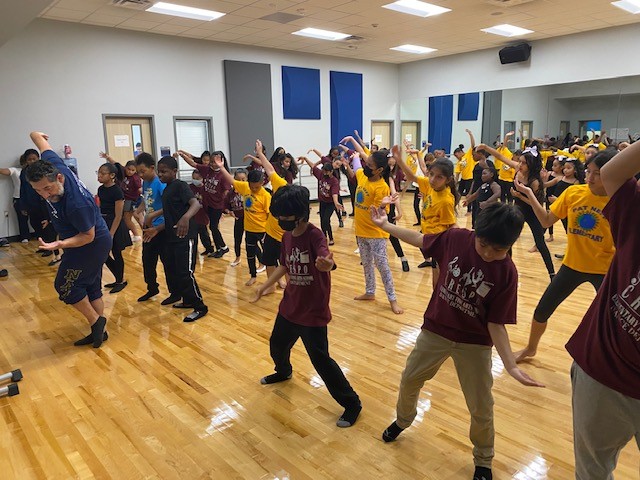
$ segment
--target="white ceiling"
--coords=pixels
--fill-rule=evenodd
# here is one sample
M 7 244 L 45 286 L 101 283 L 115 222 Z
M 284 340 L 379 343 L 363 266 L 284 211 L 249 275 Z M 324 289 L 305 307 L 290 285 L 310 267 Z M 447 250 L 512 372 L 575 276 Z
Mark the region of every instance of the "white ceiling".
M 632 15 L 613 6 L 606 0 L 430 0 L 435 4 L 452 9 L 452 11 L 435 17 L 421 18 L 380 8 L 393 0 L 167 0 L 173 3 L 214 10 L 227 14 L 223 17 L 210 23 L 158 14 L 112 5 L 112 0 L 56 0 L 39 15 L 44 18 L 223 42 L 392 63 L 401 63 L 506 45 L 514 40 L 485 33 L 480 30 L 498 24 L 508 23 L 536 32 L 519 39 L 530 41 L 639 22 L 640 15 Z M 363 37 L 360 41 L 325 41 L 290 35 L 294 31 L 308 26 Z M 412 44 L 439 49 L 429 55 L 413 55 L 388 49 L 403 44 Z M 280 12 L 303 16 L 287 24 L 263 20 L 259 18 Z M 572 52 L 583 58 L 604 52 Z

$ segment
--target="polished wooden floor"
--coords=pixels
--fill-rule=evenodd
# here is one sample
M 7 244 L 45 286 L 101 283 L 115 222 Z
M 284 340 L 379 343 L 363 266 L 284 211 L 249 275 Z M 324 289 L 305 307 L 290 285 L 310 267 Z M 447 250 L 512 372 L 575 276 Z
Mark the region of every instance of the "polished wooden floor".
M 144 292 L 139 243 L 125 252 L 129 286 L 117 295 L 104 294 L 111 338 L 99 349 L 73 347 L 71 343 L 88 331 L 76 312 L 58 301 L 52 285 L 55 270 L 34 252 L 36 243 L 14 244 L 0 251 L 0 265 L 11 273 L 0 282 L 0 372 L 20 367 L 24 374 L 19 396 L 0 399 L 0 476 L 4 479 L 112 478 L 213 479 L 470 479 L 473 471 L 467 411 L 451 361 L 446 362 L 437 376 L 422 390 L 418 420 L 393 444 L 384 444 L 379 436 L 393 418 L 399 378 L 419 330 L 431 289 L 431 271 L 416 269 L 421 257 L 417 249 L 406 247 L 412 270 L 404 274 L 390 246 L 389 252 L 400 303 L 405 309 L 404 315 L 393 315 L 380 284 L 377 302 L 354 302 L 352 297 L 363 292 L 364 284 L 350 218 L 343 229 L 336 228 L 335 256 L 339 267 L 333 274 L 332 307 L 334 318 L 329 328 L 331 351 L 363 401 L 363 413 L 354 428 L 340 429 L 334 424 L 341 411 L 323 386 L 300 343 L 293 350 L 294 379 L 271 387 L 259 385 L 259 377 L 272 372 L 268 342 L 281 291 L 252 304 L 247 302 L 253 291 L 243 286 L 248 276 L 246 265 L 230 268 L 231 254 L 222 259 L 202 259 L 196 275 L 211 313 L 194 324 L 183 324 L 180 312 L 159 305 L 165 291 L 152 301 L 140 305 L 135 299 Z M 595 294 L 584 285 L 561 306 L 552 320 L 537 357 L 523 368 L 548 388 L 535 389 L 522 386 L 505 374 L 498 356 L 494 353 L 496 448 L 494 478 L 525 480 L 573 478 L 573 463 L 569 368 L 571 361 L 564 346 Z M 508 328 L 514 350 L 525 344 L 533 310 L 548 282 L 540 255 L 527 253 L 533 241 L 527 229 L 513 251 L 520 274 L 519 325 Z M 639 454 L 635 443 L 630 443 L 621 454 L 616 479 L 638 479 Z M 561 225 L 551 246 L 552 253 L 562 253 L 566 240 Z M 232 242 L 232 219 L 221 221 L 226 242 Z M 412 223 L 410 199 L 406 198 L 405 226 Z M 465 226 L 470 218 L 461 215 L 459 225 Z M 105 282 L 113 279 L 105 268 Z

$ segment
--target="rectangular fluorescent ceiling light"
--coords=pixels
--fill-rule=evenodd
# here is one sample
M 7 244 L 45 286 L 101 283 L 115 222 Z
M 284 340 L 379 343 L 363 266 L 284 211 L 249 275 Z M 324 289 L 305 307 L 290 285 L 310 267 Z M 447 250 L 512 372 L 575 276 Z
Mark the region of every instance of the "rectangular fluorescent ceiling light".
M 514 26 L 507 24 L 502 24 L 481 30 L 484 32 L 507 37 L 513 37 L 531 33 L 534 31 Z
M 446 8 L 424 2 L 417 0 L 399 0 L 391 4 L 383 5 L 384 8 L 407 14 L 423 17 L 427 17 L 437 15 L 451 11 L 451 9 Z
M 640 13 L 640 0 L 622 0 L 620 1 L 611 2 L 612 5 L 631 13 L 636 14 Z
M 433 52 L 438 50 L 432 48 L 413 45 L 409 44 L 404 44 L 406 45 L 397 46 L 389 49 L 393 50 L 407 53 L 420 54 L 425 54 Z
M 192 19 L 204 21 L 211 21 L 220 18 L 226 14 L 215 11 L 197 8 L 185 6 L 162 2 L 159 2 L 145 10 L 149 12 L 163 14 Z
M 319 29 L 313 28 L 307 28 L 294 32 L 291 34 L 302 36 L 332 41 L 345 39 L 351 36 L 351 35 Z

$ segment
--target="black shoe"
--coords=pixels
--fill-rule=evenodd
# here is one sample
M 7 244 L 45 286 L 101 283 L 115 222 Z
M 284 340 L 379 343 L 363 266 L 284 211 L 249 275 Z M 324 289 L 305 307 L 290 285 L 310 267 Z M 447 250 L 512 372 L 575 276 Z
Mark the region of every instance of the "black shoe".
M 106 318 L 101 316 L 100 316 L 96 322 L 91 326 L 92 338 L 92 344 L 93 348 L 99 348 L 102 344 L 104 340 L 104 336 L 106 324 Z
M 404 260 L 402 262 L 402 269 L 405 273 L 406 272 L 410 271 L 410 267 L 409 266 L 408 261 Z
M 104 288 L 108 288 L 109 289 L 115 287 L 117 284 L 117 282 L 113 282 L 111 283 L 106 284 L 102 287 Z
M 261 378 L 260 383 L 264 385 L 277 383 L 288 380 L 292 378 L 292 374 L 285 375 L 277 373 L 275 373 Z
M 473 480 L 492 480 L 492 472 L 490 468 L 484 467 L 478 467 L 480 466 L 476 467 L 474 473 Z
M 205 256 L 209 255 L 215 252 L 211 249 L 206 249 L 206 250 L 200 253 L 200 255 Z
M 173 308 L 180 309 L 192 309 L 194 308 L 193 305 L 189 305 L 184 303 L 185 302 L 179 302 L 181 303 L 177 303 L 173 304 Z
M 398 436 L 404 429 L 397 425 L 396 420 L 382 433 L 382 438 L 386 444 L 390 442 L 395 441 Z
M 564 259 L 564 256 L 566 255 L 562 254 L 554 254 L 555 258 L 563 260 L 561 259 Z
M 55 259 L 53 260 L 48 263 L 48 266 L 54 266 L 60 262 L 61 262 L 61 259 Z
M 433 262 L 428 260 L 426 260 L 417 266 L 419 267 L 417 268 L 422 268 L 431 267 L 433 266 Z
M 48 257 L 54 254 L 53 253 L 52 251 L 44 251 L 41 255 L 41 257 Z
M 342 219 L 343 218 L 340 218 L 339 223 L 339 228 L 344 228 L 344 223 Z
M 159 290 L 155 289 L 157 290 L 151 290 L 146 293 L 137 299 L 138 302 L 142 302 L 147 301 L 159 293 Z
M 173 294 L 170 295 L 170 296 L 164 299 L 161 303 L 162 306 L 165 306 L 173 304 L 178 302 L 181 300 L 181 296 Z
M 414 222 L 413 226 L 419 226 L 422 224 L 419 222 L 415 223 Z
M 221 257 L 229 252 L 229 248 L 226 246 L 213 253 L 215 254 L 209 255 L 212 256 L 214 258 L 221 258 Z
M 37 254 L 41 254 L 46 252 L 46 250 L 40 248 L 36 250 L 35 253 Z
M 362 409 L 361 403 L 356 404 L 358 405 L 352 407 L 346 408 L 344 412 L 341 417 L 337 420 L 336 425 L 341 428 L 346 428 L 350 427 L 354 425 Z
M 355 215 L 355 213 L 353 212 L 348 215 L 350 217 L 354 217 Z
M 346 211 L 342 211 L 342 217 L 346 217 L 347 215 Z
M 117 293 L 121 291 L 126 287 L 128 283 L 127 281 L 122 281 L 124 282 L 115 283 L 113 287 L 110 291 L 109 293 L 112 294 Z
M 74 341 L 74 346 L 81 346 L 88 345 L 93 343 L 93 338 L 92 334 L 89 334 L 89 335 L 75 342 Z M 107 340 L 108 338 L 108 333 L 105 331 L 103 334 L 103 342 Z
M 186 316 L 183 320 L 183 322 L 188 323 L 193 322 L 203 317 L 208 313 L 208 309 L 204 308 L 206 309 L 200 310 L 195 310 L 190 314 Z
M 0 278 L 3 278 L 8 276 L 8 270 L 6 269 L 1 269 L 0 272 Z

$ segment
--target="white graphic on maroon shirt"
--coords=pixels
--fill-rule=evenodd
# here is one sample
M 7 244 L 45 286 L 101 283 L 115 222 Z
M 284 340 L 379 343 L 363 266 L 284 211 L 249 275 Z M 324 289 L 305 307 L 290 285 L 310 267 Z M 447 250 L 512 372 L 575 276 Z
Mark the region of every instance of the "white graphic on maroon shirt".
M 612 296 L 612 304 L 611 308 L 613 316 L 619 323 L 622 330 L 628 333 L 636 342 L 640 342 L 640 270 L 635 277 L 631 279 L 629 285 L 624 289 L 620 295 L 616 294 Z
M 310 274 L 310 256 L 308 251 L 302 251 L 297 247 L 293 247 L 288 258 L 289 284 L 297 286 L 310 286 L 313 282 L 313 275 Z
M 471 317 L 476 317 L 479 311 L 476 305 L 479 301 L 479 297 L 485 298 L 495 284 L 485 281 L 485 275 L 483 271 L 474 266 L 468 271 L 464 273 L 458 263 L 459 257 L 455 257 L 448 265 L 445 279 L 440 288 L 439 297 L 448 303 L 450 306 L 459 310 Z

